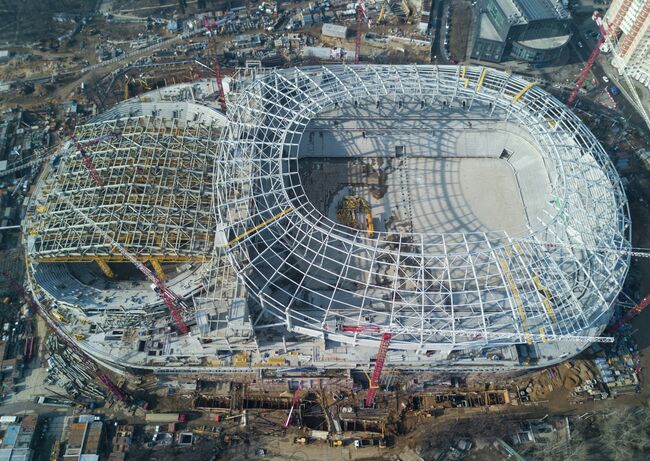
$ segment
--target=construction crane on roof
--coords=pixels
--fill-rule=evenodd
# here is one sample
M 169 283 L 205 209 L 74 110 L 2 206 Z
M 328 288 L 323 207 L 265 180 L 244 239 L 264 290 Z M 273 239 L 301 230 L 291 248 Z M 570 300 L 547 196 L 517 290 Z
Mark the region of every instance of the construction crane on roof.
M 577 79 L 576 83 L 567 100 L 567 104 L 571 105 L 575 100 L 579 91 L 582 87 L 586 79 L 601 51 L 601 47 L 608 41 L 612 42 L 615 38 L 621 23 L 627 12 L 633 0 L 623 0 L 623 4 L 617 13 L 612 23 L 606 30 L 602 24 L 603 19 L 600 13 L 596 12 L 591 17 L 596 21 L 601 32 L 601 36 L 579 75 Z
M 212 71 L 214 72 L 217 83 L 217 85 L 219 96 L 219 103 L 221 108 L 224 113 L 226 113 L 227 109 L 225 94 L 221 69 L 218 59 L 217 52 L 217 48 L 216 41 L 214 38 L 215 34 L 211 25 L 208 25 L 209 35 L 209 43 L 212 49 Z
M 365 14 L 363 4 L 363 0 L 358 0 L 357 9 L 356 26 L 355 49 L 355 64 L 358 64 L 360 60 L 361 36 L 363 20 Z
M 365 401 L 365 406 L 368 407 L 372 406 L 379 384 L 381 375 L 385 362 L 392 335 L 391 333 L 383 333 L 374 367 L 370 379 L 368 392 Z
M 382 329 L 377 325 L 369 325 L 345 325 L 341 327 L 341 330 L 345 332 L 356 333 L 382 333 L 382 337 L 374 366 L 373 371 L 369 379 L 369 389 L 365 401 L 366 408 L 372 406 L 379 384 L 389 347 L 393 334 L 388 332 L 382 332 Z
M 97 186 L 103 186 L 103 182 L 86 150 L 87 147 L 93 146 L 109 138 L 120 136 L 120 133 L 112 132 L 111 132 L 83 142 L 78 141 L 76 137 L 72 136 L 70 139 L 76 147 L 77 151 L 81 157 L 83 165 L 88 171 L 91 177 Z
M 122 246 L 83 212 L 72 204 L 65 196 L 59 194 L 60 198 L 85 221 L 121 254 L 134 265 L 152 282 L 154 290 L 158 293 L 167 307 L 180 334 L 188 333 L 189 329 L 183 319 L 182 313 L 190 311 L 184 300 L 170 289 L 164 283 L 157 275 L 131 254 Z
M 296 405 L 299 393 L 301 391 L 302 381 L 299 381 L 297 389 L 292 400 L 292 402 L 288 415 L 287 419 L 282 427 L 286 428 L 288 427 L 291 421 L 292 415 Z
M 16 292 L 21 296 L 29 306 L 31 310 L 39 314 L 47 324 L 78 356 L 83 359 L 85 364 L 90 367 L 97 377 L 110 391 L 116 400 L 126 402 L 130 400 L 129 396 L 104 373 L 90 356 L 79 347 L 48 314 L 24 287 L 14 279 L 10 278 L 12 284 Z
M 613 334 L 617 333 L 622 326 L 636 316 L 645 310 L 650 304 L 650 294 L 645 296 L 642 300 L 631 309 L 624 314 L 616 323 L 609 327 L 606 331 Z

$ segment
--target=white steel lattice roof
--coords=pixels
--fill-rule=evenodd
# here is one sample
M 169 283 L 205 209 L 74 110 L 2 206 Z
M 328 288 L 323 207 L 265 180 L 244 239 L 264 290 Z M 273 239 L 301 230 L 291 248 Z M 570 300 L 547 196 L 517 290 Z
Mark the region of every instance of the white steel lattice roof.
M 243 88 L 230 108 L 215 167 L 218 229 L 217 238 L 257 305 L 257 316 L 270 316 L 297 332 L 349 342 L 377 340 L 377 332 L 392 332 L 394 347 L 420 349 L 439 347 L 589 339 L 601 332 L 627 272 L 630 225 L 626 198 L 618 177 L 599 143 L 579 119 L 552 96 L 519 77 L 483 67 L 337 65 L 279 70 L 258 77 Z M 308 200 L 298 172 L 299 146 L 307 125 L 322 113 L 342 106 L 395 106 L 395 125 L 407 107 L 414 118 L 425 107 L 452 118 L 470 117 L 516 126 L 539 153 L 547 186 L 539 208 L 523 230 L 511 234 L 499 229 L 450 233 L 434 232 L 368 232 L 345 226 L 324 215 Z M 434 135 L 439 119 L 429 122 Z M 452 157 L 461 153 L 445 152 Z

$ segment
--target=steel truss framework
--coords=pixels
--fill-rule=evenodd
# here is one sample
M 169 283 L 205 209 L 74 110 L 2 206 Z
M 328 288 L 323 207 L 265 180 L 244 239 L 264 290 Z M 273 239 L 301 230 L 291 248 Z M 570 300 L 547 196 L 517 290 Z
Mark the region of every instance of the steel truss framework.
M 339 65 L 278 70 L 252 80 L 229 107 L 229 121 L 224 131 L 215 170 L 216 215 L 220 223 L 217 239 L 258 305 L 256 316 L 270 315 L 293 331 L 354 343 L 370 344 L 379 340 L 379 332 L 393 333 L 392 348 L 427 349 L 551 341 L 588 341 L 603 330 L 627 272 L 630 229 L 628 205 L 620 180 L 599 143 L 577 117 L 549 94 L 519 77 L 483 67 Z M 390 234 L 375 232 L 373 237 L 330 220 L 312 205 L 305 194 L 298 175 L 298 147 L 306 125 L 321 112 L 343 104 L 373 105 L 379 103 L 437 107 L 451 114 L 478 113 L 492 120 L 506 120 L 524 127 L 542 155 L 551 187 L 547 204 L 520 236 L 501 232 L 478 232 L 459 234 Z
M 29 226 L 35 241 L 29 252 L 35 261 L 72 262 L 100 259 L 104 261 L 124 261 L 124 257 L 98 232 L 71 209 L 70 203 L 83 212 L 113 239 L 139 259 L 164 262 L 201 261 L 211 254 L 215 225 L 210 185 L 213 181 L 215 151 L 220 135 L 220 127 L 207 124 L 188 124 L 177 119 L 145 116 L 88 124 L 78 128 L 75 134 L 80 143 L 113 133 L 86 149 L 104 184 L 98 187 L 74 152 L 63 152 L 59 167 L 52 169 L 43 184 Z

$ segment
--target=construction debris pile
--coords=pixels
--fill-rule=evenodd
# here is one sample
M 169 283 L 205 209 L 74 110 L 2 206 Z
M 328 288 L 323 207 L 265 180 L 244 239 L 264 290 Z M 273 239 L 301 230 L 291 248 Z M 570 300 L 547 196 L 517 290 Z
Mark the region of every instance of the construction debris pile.
M 47 384 L 55 384 L 66 390 L 69 397 L 78 402 L 87 403 L 105 399 L 105 395 L 100 386 L 95 383 L 93 378 L 94 372 L 87 365 L 83 363 L 82 359 L 63 343 L 60 342 L 59 338 L 55 335 L 50 335 L 46 342 L 46 346 L 48 357 L 48 373 Z

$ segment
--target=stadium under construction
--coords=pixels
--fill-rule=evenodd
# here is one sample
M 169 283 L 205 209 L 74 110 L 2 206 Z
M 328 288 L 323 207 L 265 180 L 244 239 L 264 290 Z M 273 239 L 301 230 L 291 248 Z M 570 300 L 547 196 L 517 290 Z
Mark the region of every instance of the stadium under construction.
M 209 80 L 163 88 L 126 101 L 75 130 L 75 136 L 47 164 L 39 178 L 24 225 L 29 285 L 37 302 L 67 338 L 104 365 L 116 371 L 151 370 L 161 373 L 215 373 L 339 369 L 369 369 L 383 347 L 386 367 L 456 373 L 490 372 L 511 373 L 558 363 L 601 339 L 628 271 L 631 227 L 624 189 L 603 148 L 580 120 L 557 99 L 520 77 L 485 67 L 433 66 L 334 65 L 241 73 L 227 83 L 227 114 L 215 100 L 216 84 Z

